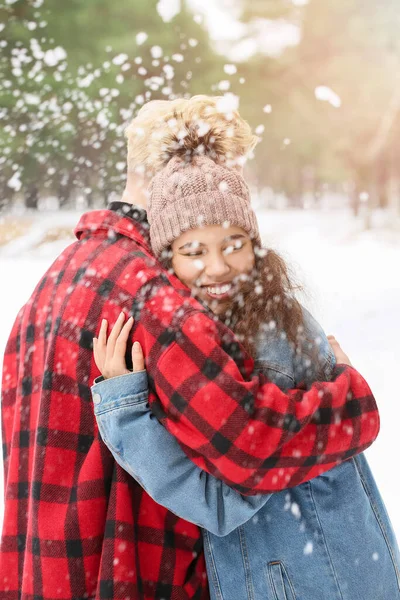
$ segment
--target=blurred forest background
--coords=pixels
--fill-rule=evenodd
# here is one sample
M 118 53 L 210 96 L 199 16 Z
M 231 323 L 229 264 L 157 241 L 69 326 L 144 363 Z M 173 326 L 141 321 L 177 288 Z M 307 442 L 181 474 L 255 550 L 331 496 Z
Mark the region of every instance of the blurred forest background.
M 397 0 L 221 0 L 220 4 L 239 26 L 237 39 L 220 44 L 211 38 L 205 16 L 191 0 L 22 0 L 0 1 L 0 117 L 0 210 L 4 214 L 17 205 L 30 209 L 99 207 L 122 192 L 125 180 L 125 127 L 146 100 L 197 94 L 231 94 L 240 99 L 240 111 L 262 139 L 249 166 L 248 177 L 265 207 L 319 208 L 326 194 L 350 205 L 355 215 L 364 210 L 368 227 L 368 212 L 378 208 L 387 209 L 396 222 L 400 214 L 400 12 Z M 280 32 L 289 33 L 286 43 L 279 44 Z M 270 37 L 278 38 L 278 44 L 268 43 Z

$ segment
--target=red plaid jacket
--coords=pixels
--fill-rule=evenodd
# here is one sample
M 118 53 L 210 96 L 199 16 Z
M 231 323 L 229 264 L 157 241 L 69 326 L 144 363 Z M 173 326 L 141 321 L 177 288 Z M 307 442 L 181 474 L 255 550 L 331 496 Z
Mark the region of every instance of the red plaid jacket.
M 369 446 L 378 434 L 379 420 L 375 402 L 365 381 L 353 368 L 337 368 L 332 383 L 317 383 L 310 392 L 294 391 L 285 394 L 261 377 L 249 378 L 253 361 L 243 358 L 231 333 L 207 314 L 176 279 L 160 271 L 150 254 L 147 225 L 138 211 L 136 220 L 105 209 L 84 215 L 76 229 L 78 240 L 66 249 L 48 270 L 17 317 L 6 350 L 3 373 L 2 404 L 5 480 L 5 512 L 0 557 L 0 599 L 5 600 L 94 600 L 207 599 L 208 591 L 200 530 L 157 505 L 114 461 L 98 434 L 90 396 L 90 385 L 98 373 L 92 357 L 92 339 L 103 316 L 113 323 L 122 308 L 137 318 L 134 336 L 143 345 L 151 378 L 151 408 L 197 464 L 245 493 L 278 490 L 303 482 Z M 237 365 L 226 351 L 237 358 Z

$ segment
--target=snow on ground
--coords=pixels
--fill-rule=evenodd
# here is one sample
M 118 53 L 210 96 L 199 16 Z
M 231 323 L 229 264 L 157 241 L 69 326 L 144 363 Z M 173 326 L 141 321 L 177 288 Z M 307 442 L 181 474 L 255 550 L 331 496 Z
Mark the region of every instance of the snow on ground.
M 320 321 L 327 333 L 334 334 L 350 357 L 354 365 L 368 380 L 377 399 L 381 414 L 381 429 L 380 436 L 367 455 L 399 538 L 400 534 L 400 484 L 397 479 L 396 441 L 400 423 L 400 404 L 397 381 L 394 376 L 399 368 L 400 309 L 400 234 L 389 227 L 363 232 L 360 222 L 353 219 L 349 213 L 343 210 L 317 211 L 264 211 L 258 210 L 258 216 L 265 244 L 281 252 L 291 265 L 296 275 L 307 289 L 303 301 Z M 0 296 L 0 311 L 2 316 L 0 330 L 0 354 L 2 355 L 12 322 L 19 308 L 27 299 L 40 277 L 68 241 L 40 244 L 47 230 L 56 227 L 73 227 L 79 217 L 79 213 L 56 213 L 38 215 L 30 234 L 0 249 L 0 271 L 7 288 Z

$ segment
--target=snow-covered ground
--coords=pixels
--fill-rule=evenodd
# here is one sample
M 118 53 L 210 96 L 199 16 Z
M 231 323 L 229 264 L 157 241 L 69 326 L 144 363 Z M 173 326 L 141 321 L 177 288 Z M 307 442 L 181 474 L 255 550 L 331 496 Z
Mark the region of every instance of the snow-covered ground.
M 265 243 L 280 251 L 291 264 L 297 276 L 306 288 L 305 302 L 327 331 L 335 335 L 357 368 L 368 380 L 378 401 L 381 413 L 381 432 L 377 441 L 367 454 L 396 531 L 400 539 L 400 484 L 397 480 L 396 441 L 400 423 L 400 402 L 396 377 L 400 362 L 399 342 L 400 336 L 400 233 L 388 225 L 363 233 L 361 223 L 344 210 L 314 211 L 257 211 Z M 40 244 L 47 230 L 56 227 L 72 227 L 79 217 L 78 213 L 57 213 L 37 215 L 32 231 L 24 237 L 0 248 L 0 271 L 4 287 L 0 299 L 0 350 L 1 356 L 14 317 L 20 307 L 27 299 L 41 275 L 59 252 L 68 242 L 60 240 L 52 243 Z

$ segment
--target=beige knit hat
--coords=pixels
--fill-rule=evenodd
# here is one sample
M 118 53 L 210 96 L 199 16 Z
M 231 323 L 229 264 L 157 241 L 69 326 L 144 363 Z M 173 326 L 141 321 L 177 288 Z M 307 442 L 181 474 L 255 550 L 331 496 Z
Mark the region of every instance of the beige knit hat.
M 171 157 L 165 167 L 155 175 L 150 185 L 147 209 L 152 249 L 157 258 L 167 248 L 185 231 L 207 225 L 222 225 L 226 223 L 240 227 L 244 230 L 261 246 L 261 241 L 255 214 L 251 206 L 249 189 L 241 173 L 235 168 L 230 168 L 218 162 L 218 145 L 214 144 L 210 146 L 196 136 L 187 136 L 185 143 L 172 148 L 164 149 Z

